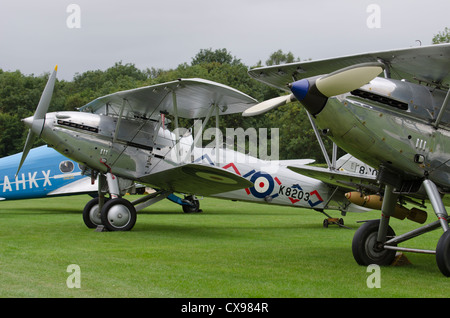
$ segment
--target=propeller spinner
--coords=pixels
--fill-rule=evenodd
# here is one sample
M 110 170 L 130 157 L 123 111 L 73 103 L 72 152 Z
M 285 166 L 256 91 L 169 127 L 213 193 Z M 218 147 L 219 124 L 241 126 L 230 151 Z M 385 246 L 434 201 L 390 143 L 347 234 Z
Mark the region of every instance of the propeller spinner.
M 242 115 L 246 117 L 258 115 L 277 107 L 296 100 L 300 101 L 312 115 L 316 115 L 322 110 L 326 103 L 328 98 L 334 96 L 346 93 L 358 88 L 366 84 L 379 75 L 384 69 L 384 65 L 380 63 L 363 63 L 344 68 L 329 74 L 299 80 L 288 85 L 292 94 L 271 99 L 258 104 L 244 111 Z

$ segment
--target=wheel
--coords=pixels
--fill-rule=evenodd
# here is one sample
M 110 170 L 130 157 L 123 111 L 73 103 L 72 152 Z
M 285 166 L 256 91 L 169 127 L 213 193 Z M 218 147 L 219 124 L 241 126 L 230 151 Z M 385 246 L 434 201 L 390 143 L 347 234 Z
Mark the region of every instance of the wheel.
M 329 228 L 328 227 L 329 224 L 328 219 L 324 219 L 323 223 L 323 227 L 325 228 Z
M 136 223 L 137 215 L 135 207 L 128 201 L 124 199 L 120 198 L 115 198 L 117 199 L 112 199 L 105 203 L 102 209 L 101 214 L 101 220 L 106 229 L 110 231 L 128 231 L 132 229 Z
M 102 224 L 99 207 L 99 198 L 97 197 L 88 202 L 84 208 L 83 213 L 83 220 L 85 224 L 88 228 L 96 228 L 97 226 Z M 105 199 L 105 203 L 107 201 L 106 197 Z
M 190 202 L 193 205 L 182 205 L 183 212 L 186 213 L 192 213 L 201 212 L 200 207 L 199 209 L 200 205 L 199 200 L 194 198 L 193 196 L 187 196 L 189 197 L 185 197 L 185 200 Z
M 436 250 L 436 260 L 438 267 L 444 276 L 450 277 L 450 230 L 447 230 L 449 231 L 444 232 L 442 236 L 440 238 L 437 245 Z
M 372 264 L 381 265 L 390 265 L 393 261 L 395 257 L 396 251 L 384 249 L 378 246 L 377 237 L 380 221 L 381 220 L 375 220 L 364 223 L 355 233 L 352 243 L 352 251 L 355 259 L 358 264 L 367 266 Z M 390 237 L 396 236 L 392 228 L 388 225 L 387 236 Z

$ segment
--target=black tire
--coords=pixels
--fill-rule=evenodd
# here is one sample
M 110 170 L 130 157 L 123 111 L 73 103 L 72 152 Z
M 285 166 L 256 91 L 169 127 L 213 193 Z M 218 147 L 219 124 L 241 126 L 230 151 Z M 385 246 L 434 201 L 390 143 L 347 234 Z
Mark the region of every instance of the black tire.
M 97 197 L 89 201 L 85 206 L 83 212 L 83 220 L 85 224 L 88 228 L 96 228 L 97 226 L 102 224 L 101 218 L 100 215 L 101 214 L 99 210 L 98 211 L 99 198 Z M 105 203 L 107 201 L 106 197 L 105 199 Z
M 200 210 L 200 204 L 198 199 L 195 199 L 191 196 L 187 197 L 186 196 L 185 200 L 190 202 L 193 205 L 182 205 L 183 212 L 186 213 L 195 213 L 202 212 L 202 210 Z
M 116 198 L 110 200 L 106 202 L 102 209 L 101 214 L 102 223 L 108 231 L 128 231 L 132 229 L 136 223 L 137 215 L 135 207 L 128 201 L 124 199 L 120 198 Z
M 440 238 L 437 245 L 436 250 L 436 260 L 438 267 L 443 275 L 447 276 L 445 277 L 450 277 L 450 230 L 447 231 L 443 233 L 443 234 Z
M 366 266 L 373 264 L 382 266 L 389 265 L 392 263 L 395 257 L 396 251 L 376 247 L 378 230 L 379 228 L 380 220 L 375 220 L 364 223 L 355 233 L 352 243 L 352 250 L 354 258 L 358 264 Z M 392 237 L 396 235 L 393 230 L 389 225 L 387 233 L 387 237 Z

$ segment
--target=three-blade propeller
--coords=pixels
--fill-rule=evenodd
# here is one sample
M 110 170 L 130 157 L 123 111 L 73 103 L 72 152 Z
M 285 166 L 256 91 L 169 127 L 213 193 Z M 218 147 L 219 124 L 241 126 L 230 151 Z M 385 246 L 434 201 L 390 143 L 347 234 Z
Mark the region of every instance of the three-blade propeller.
M 45 122 L 45 117 L 49 107 L 52 96 L 55 83 L 56 80 L 57 66 L 55 66 L 54 70 L 50 76 L 41 97 L 34 115 L 35 116 L 24 119 L 25 124 L 30 127 L 19 166 L 15 176 L 17 176 L 28 154 L 36 139 L 40 136 L 44 126 Z
M 277 107 L 296 100 L 300 101 L 312 115 L 318 114 L 324 107 L 328 98 L 334 96 L 346 93 L 359 88 L 371 81 L 383 71 L 384 67 L 382 63 L 363 63 L 338 70 L 332 73 L 325 75 L 302 79 L 288 85 L 292 94 L 271 99 L 258 104 L 250 108 L 243 112 L 242 116 L 255 116 L 266 112 Z

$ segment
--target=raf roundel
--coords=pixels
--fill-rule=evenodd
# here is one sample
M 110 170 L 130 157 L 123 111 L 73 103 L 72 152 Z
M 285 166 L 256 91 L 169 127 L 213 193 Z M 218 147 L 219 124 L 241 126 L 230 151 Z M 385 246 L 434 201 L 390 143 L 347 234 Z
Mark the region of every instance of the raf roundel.
M 251 191 L 252 195 L 258 198 L 264 198 L 269 195 L 271 195 L 272 192 L 274 188 L 274 182 L 272 177 L 268 174 L 257 172 L 252 176 L 250 180 L 254 185 L 254 186 L 250 188 L 250 193 Z

